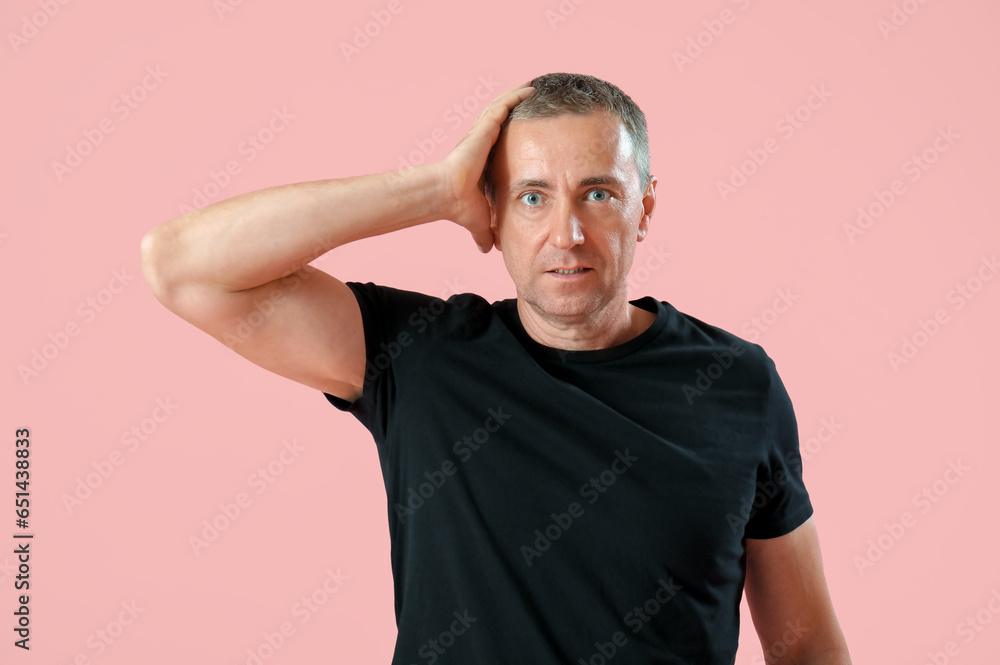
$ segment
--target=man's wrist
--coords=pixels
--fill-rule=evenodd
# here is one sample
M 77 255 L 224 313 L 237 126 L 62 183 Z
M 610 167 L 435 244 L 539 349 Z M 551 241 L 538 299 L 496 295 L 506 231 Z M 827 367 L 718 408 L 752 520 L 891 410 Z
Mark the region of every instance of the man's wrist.
M 403 200 L 416 207 L 411 210 L 419 223 L 448 219 L 455 202 L 454 194 L 442 168 L 436 163 L 406 167 L 390 172 L 395 176 L 394 183 L 401 188 L 398 192 Z

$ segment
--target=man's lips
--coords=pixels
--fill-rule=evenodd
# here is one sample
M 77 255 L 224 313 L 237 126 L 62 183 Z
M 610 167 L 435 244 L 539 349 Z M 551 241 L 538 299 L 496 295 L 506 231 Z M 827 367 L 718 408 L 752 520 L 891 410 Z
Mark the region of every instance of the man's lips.
M 546 271 L 546 274 L 559 281 L 571 281 L 584 278 L 594 270 L 592 268 L 581 266 L 576 267 L 578 268 L 566 268 L 573 272 L 557 272 L 558 268 Z

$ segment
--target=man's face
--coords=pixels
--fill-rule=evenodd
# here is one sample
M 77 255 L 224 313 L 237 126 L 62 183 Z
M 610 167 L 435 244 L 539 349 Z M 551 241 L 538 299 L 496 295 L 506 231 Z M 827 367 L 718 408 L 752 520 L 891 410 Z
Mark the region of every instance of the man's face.
M 638 170 L 632 155 L 632 144 L 623 124 L 616 116 L 604 110 L 583 115 L 571 113 L 549 118 L 511 120 L 499 138 L 494 163 L 495 204 L 493 221 L 497 243 L 516 288 L 518 297 L 541 313 L 569 322 L 582 319 L 599 312 L 620 295 L 625 294 L 627 276 L 633 260 L 636 243 L 644 239 L 655 202 L 655 177 L 645 191 L 641 191 Z M 554 269 L 585 267 L 579 274 L 555 274 Z

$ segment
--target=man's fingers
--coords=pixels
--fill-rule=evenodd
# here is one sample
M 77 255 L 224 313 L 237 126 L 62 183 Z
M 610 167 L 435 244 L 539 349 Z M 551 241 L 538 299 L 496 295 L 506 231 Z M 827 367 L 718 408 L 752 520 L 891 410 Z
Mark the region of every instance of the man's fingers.
M 530 86 L 530 81 L 517 86 L 499 95 L 487 105 L 485 110 L 497 103 L 505 100 L 506 99 L 518 97 L 522 99 L 530 95 L 534 88 Z
M 477 117 L 473 126 L 451 153 L 442 160 L 443 168 L 456 202 L 449 219 L 469 230 L 481 252 L 487 253 L 495 247 L 495 234 L 489 224 L 491 213 L 484 191 L 485 183 L 485 163 L 492 146 L 496 144 L 502 124 L 512 108 L 532 94 L 534 89 L 527 82 L 507 91 L 490 102 Z
M 499 119 L 500 124 L 512 108 L 525 99 L 535 90 L 530 85 L 530 80 L 523 85 L 517 86 L 507 91 L 490 102 L 478 115 L 474 124 L 478 124 L 483 117 L 494 110 L 499 113 L 502 108 L 502 115 Z

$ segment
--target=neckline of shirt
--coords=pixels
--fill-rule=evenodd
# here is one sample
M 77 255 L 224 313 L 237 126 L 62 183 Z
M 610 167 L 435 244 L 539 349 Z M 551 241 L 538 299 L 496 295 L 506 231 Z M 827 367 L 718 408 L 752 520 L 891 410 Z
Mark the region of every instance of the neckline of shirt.
M 615 360 L 631 354 L 657 336 L 667 323 L 667 312 L 663 303 L 650 296 L 645 296 L 628 302 L 638 307 L 656 314 L 656 319 L 640 334 L 620 344 L 602 349 L 582 350 L 566 350 L 544 345 L 532 338 L 524 328 L 517 309 L 516 298 L 507 299 L 500 302 L 497 311 L 501 314 L 501 318 L 522 345 L 534 356 L 549 361 L 562 364 L 571 363 L 593 363 Z

